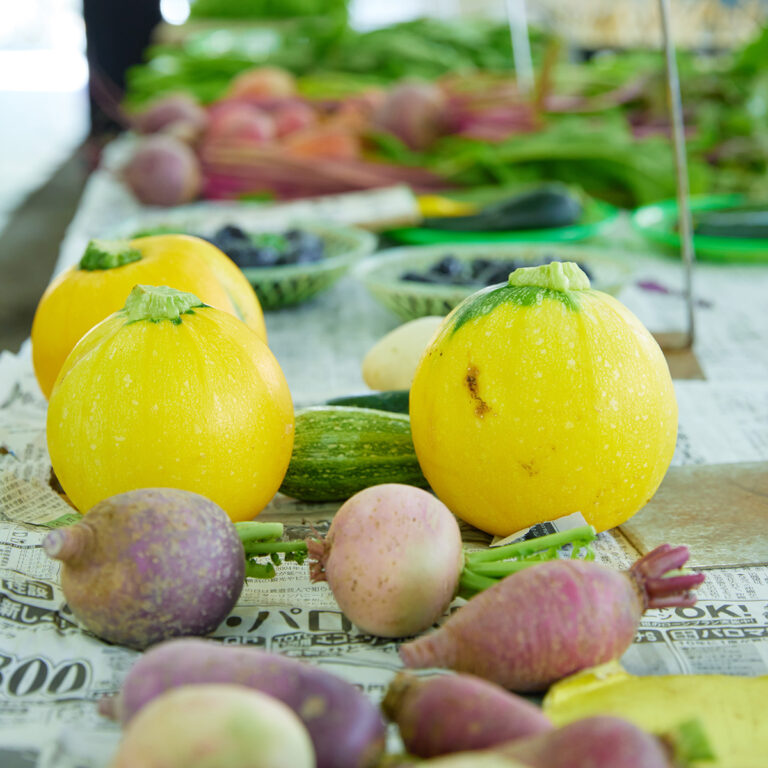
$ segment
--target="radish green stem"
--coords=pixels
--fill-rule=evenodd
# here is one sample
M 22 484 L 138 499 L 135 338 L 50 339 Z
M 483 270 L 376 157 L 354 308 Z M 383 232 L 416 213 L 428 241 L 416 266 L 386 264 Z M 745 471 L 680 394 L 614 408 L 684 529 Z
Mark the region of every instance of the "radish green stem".
M 240 539 L 245 546 L 254 541 L 268 541 L 278 539 L 282 537 L 284 530 L 284 526 L 280 523 L 269 523 L 248 521 L 235 524 Z
M 245 572 L 246 577 L 264 579 L 274 578 L 276 574 L 274 566 L 271 562 L 264 564 L 258 563 L 252 560 L 247 560 Z
M 467 554 L 467 562 L 473 566 L 477 564 L 517 558 L 526 558 L 546 550 L 556 550 L 568 544 L 572 544 L 576 547 L 584 547 L 596 539 L 595 529 L 591 526 L 582 526 L 577 528 L 567 530 L 528 540 L 513 543 L 507 545 L 474 552 Z
M 291 541 L 287 542 L 273 541 L 253 541 L 245 545 L 245 551 L 247 556 L 252 557 L 262 555 L 270 555 L 274 553 L 294 553 L 307 554 L 307 546 L 305 542 L 301 541 Z
M 491 579 L 476 573 L 465 566 L 460 575 L 458 594 L 463 597 L 469 598 L 478 592 L 482 591 L 496 583 L 496 579 Z
M 495 581 L 506 576 L 517 572 L 531 566 L 545 561 L 535 557 L 525 559 L 500 562 L 472 564 L 472 573 L 482 576 L 487 577 Z

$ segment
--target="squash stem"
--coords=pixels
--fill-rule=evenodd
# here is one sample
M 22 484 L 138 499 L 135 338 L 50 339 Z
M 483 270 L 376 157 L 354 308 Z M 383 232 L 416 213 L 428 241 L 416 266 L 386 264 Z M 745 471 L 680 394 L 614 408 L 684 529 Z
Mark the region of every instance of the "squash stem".
M 129 240 L 108 240 L 94 239 L 89 242 L 79 263 L 79 269 L 87 271 L 104 270 L 116 268 L 140 260 L 142 256 L 141 252 L 133 246 Z
M 597 538 L 594 526 L 589 525 L 550 534 L 540 537 L 469 553 L 466 554 L 467 563 L 472 567 L 480 563 L 494 562 L 514 558 L 526 558 L 550 550 L 556 550 L 571 543 L 575 547 L 585 547 Z M 546 555 L 544 559 L 552 559 Z

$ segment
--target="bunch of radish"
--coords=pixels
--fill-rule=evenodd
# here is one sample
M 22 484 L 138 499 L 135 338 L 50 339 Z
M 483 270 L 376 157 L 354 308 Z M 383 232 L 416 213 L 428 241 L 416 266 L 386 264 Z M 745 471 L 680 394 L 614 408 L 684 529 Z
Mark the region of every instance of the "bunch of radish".
M 594 530 L 589 527 L 477 552 L 464 552 L 458 522 L 445 505 L 429 492 L 403 484 L 384 484 L 370 487 L 353 496 L 336 512 L 325 540 L 307 540 L 313 581 L 327 581 L 340 607 L 352 622 L 367 633 L 387 637 L 403 637 L 421 632 L 434 624 L 457 595 L 468 596 L 496 584 L 498 580 L 548 558 L 556 557 L 558 548 L 571 543 L 576 555 L 595 538 Z

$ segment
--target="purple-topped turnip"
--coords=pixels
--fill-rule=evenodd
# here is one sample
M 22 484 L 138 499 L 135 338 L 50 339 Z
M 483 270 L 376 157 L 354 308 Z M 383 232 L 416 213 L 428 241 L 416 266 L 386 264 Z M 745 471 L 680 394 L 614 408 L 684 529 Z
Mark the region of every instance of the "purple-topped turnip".
M 235 605 L 244 585 L 245 567 L 244 548 L 234 524 L 219 506 L 201 495 L 182 490 L 158 488 L 136 490 L 117 495 L 98 503 L 74 526 L 54 530 L 44 539 L 43 546 L 48 556 L 62 561 L 61 581 L 63 592 L 73 613 L 92 632 L 105 640 L 140 649 L 167 638 L 189 635 L 204 635 L 214 630 Z

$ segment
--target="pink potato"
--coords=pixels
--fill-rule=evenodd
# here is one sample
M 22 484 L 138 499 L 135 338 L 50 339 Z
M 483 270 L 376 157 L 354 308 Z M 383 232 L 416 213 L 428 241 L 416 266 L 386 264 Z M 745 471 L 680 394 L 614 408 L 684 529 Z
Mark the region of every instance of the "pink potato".
M 664 577 L 667 572 L 680 568 L 688 559 L 688 549 L 664 544 L 640 559 L 624 573 L 591 562 L 576 560 L 556 560 L 538 564 L 507 577 L 474 597 L 447 620 L 438 630 L 401 646 L 400 655 L 406 666 L 411 668 L 444 667 L 477 675 L 511 690 L 524 691 L 543 690 L 554 682 L 577 671 L 620 657 L 632 642 L 641 617 L 648 608 L 693 605 L 696 599 L 691 590 L 704 581 L 704 575 L 695 573 Z
M 312 745 L 306 729 L 290 709 L 272 697 L 238 685 L 190 685 L 169 691 L 152 701 L 127 727 L 110 768 L 270 768 L 316 768 Z
M 213 631 L 235 606 L 244 584 L 245 564 L 244 548 L 234 525 L 220 506 L 198 494 L 179 489 L 137 489 L 98 502 L 75 526 L 54 530 L 46 536 L 42 546 L 48 555 L 62 562 L 61 585 L 68 604 L 74 614 L 91 632 L 108 641 L 140 649 L 167 638 L 186 635 L 203 635 Z
M 425 758 L 456 752 L 478 750 L 552 729 L 552 724 L 538 707 L 493 683 L 471 675 L 454 674 L 423 678 L 401 672 L 394 679 L 387 690 L 382 707 L 388 718 L 398 726 L 402 740 L 409 753 Z
M 170 689 L 191 684 L 237 684 L 259 691 L 281 701 L 297 714 L 310 734 L 319 768 L 369 768 L 377 763 L 384 749 L 385 727 L 380 711 L 358 688 L 335 675 L 322 669 L 282 655 L 267 652 L 254 647 L 223 645 L 213 641 L 186 639 L 169 641 L 156 646 L 140 657 L 129 671 L 118 696 L 101 700 L 99 708 L 102 715 L 128 723 L 139 716 L 152 701 Z
M 307 540 L 311 559 L 310 572 L 313 581 L 326 580 L 344 614 L 363 631 L 383 637 L 401 637 L 417 633 L 431 626 L 444 612 L 455 596 L 464 559 L 460 531 L 456 519 L 443 503 L 425 490 L 402 484 L 380 484 L 360 491 L 343 504 L 334 517 L 325 541 Z
M 188 145 L 175 136 L 159 133 L 142 138 L 137 144 L 135 151 L 121 171 L 123 179 L 139 201 L 147 205 L 173 206 L 192 201 L 197 197 L 202 187 L 202 172 L 196 155 Z

